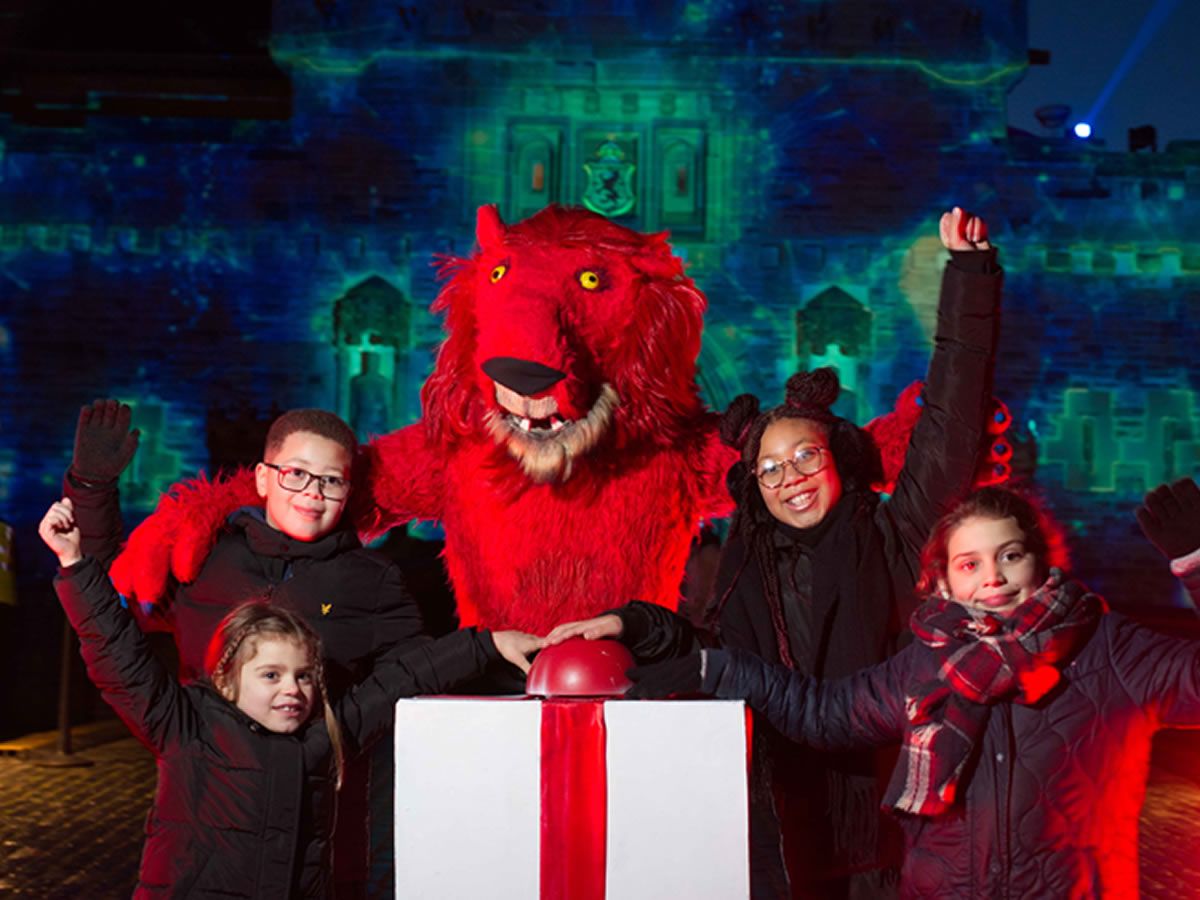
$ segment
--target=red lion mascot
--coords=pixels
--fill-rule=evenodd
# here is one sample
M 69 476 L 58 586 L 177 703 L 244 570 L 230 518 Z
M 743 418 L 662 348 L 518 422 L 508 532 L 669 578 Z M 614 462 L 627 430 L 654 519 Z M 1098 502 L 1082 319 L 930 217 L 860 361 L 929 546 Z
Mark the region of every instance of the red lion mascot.
M 440 520 L 446 533 L 445 559 L 463 623 L 544 633 L 561 622 L 588 618 L 633 598 L 675 607 L 689 544 L 701 520 L 733 511 L 724 479 L 738 452 L 719 443 L 716 417 L 699 399 L 695 370 L 706 302 L 661 234 L 643 235 L 586 210 L 553 206 L 508 227 L 492 205 L 478 212 L 476 253 L 444 262 L 442 274 L 450 279 L 431 308 L 445 315 L 446 337 L 422 394 L 423 419 L 366 445 L 357 466 L 351 516 L 358 532 L 369 537 L 412 519 Z M 261 504 L 250 471 L 222 482 L 199 480 L 178 486 L 134 533 L 110 572 L 121 593 L 149 602 L 163 596 L 169 571 L 182 582 L 194 581 L 227 515 L 240 506 Z M 866 426 L 882 451 L 886 491 L 902 464 L 912 427 L 920 413 L 920 382 L 903 393 L 896 409 Z M 998 437 L 977 484 L 1007 478 L 1006 444 Z M 992 432 L 1001 435 L 1009 420 L 1001 406 Z
M 422 394 L 422 420 L 367 444 L 351 515 L 360 533 L 370 536 L 415 518 L 441 521 L 446 535 L 445 559 L 463 623 L 544 633 L 559 622 L 587 618 L 636 597 L 674 607 L 691 538 L 702 520 L 732 512 L 723 477 L 737 454 L 719 442 L 716 417 L 700 400 L 694 375 L 706 302 L 661 234 L 643 235 L 585 210 L 552 206 L 513 226 L 505 226 L 493 205 L 478 210 L 476 253 L 444 263 L 442 273 L 450 278 L 432 307 L 445 315 L 446 337 Z M 134 533 L 111 573 L 122 592 L 145 601 L 161 597 L 169 568 L 184 583 L 195 578 L 225 514 L 241 505 L 260 503 L 248 472 L 224 482 L 193 482 L 174 491 Z

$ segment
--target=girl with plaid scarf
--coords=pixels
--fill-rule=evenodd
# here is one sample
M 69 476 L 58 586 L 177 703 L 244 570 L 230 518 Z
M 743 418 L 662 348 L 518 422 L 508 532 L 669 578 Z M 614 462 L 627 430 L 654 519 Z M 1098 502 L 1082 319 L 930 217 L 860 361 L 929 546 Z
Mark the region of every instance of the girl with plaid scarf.
M 977 491 L 939 522 L 924 550 L 922 586 L 932 595 L 911 617 L 914 642 L 890 660 L 843 679 L 819 681 L 736 650 L 704 650 L 701 654 L 635 670 L 634 696 L 657 696 L 697 690 L 724 698 L 744 698 L 787 736 L 827 751 L 899 744 L 901 752 L 882 805 L 899 819 L 907 842 L 900 889 L 904 897 L 1080 898 L 1137 896 L 1137 833 L 1153 734 L 1162 727 L 1200 727 L 1200 642 L 1162 635 L 1109 610 L 1103 600 L 1063 574 L 1065 556 L 1056 530 L 1032 502 L 1009 489 L 990 487 Z

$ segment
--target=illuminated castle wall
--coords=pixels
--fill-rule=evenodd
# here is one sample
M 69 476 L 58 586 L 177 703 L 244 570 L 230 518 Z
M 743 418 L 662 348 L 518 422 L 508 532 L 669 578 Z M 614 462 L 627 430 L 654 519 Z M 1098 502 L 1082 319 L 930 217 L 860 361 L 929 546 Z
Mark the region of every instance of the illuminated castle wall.
M 440 331 L 427 309 L 438 288 L 431 262 L 437 254 L 469 252 L 476 206 L 495 201 L 510 222 L 551 202 L 584 203 L 640 230 L 669 229 L 711 303 L 701 364 L 705 394 L 718 407 L 745 389 L 773 399 L 796 366 L 836 364 L 849 391 L 842 411 L 863 420 L 888 408 L 901 387 L 923 374 L 942 258 L 936 216 L 955 203 L 986 214 L 1008 270 L 1007 305 L 998 389 L 1017 419 L 1018 459 L 1079 531 L 1079 566 L 1117 601 L 1168 602 L 1174 587 L 1153 552 L 1137 538 L 1130 511 L 1147 486 L 1197 471 L 1194 309 L 1200 299 L 1200 154 L 1194 147 L 1137 156 L 1006 130 L 1005 95 L 1026 70 L 1025 2 L 903 4 L 880 1 L 620 4 L 515 2 L 505 14 L 474 6 L 277 0 L 269 54 L 285 93 L 239 107 L 168 90 L 157 113 L 122 114 L 120 87 L 62 104 L 8 104 L 0 122 L 0 514 L 18 527 L 19 555 L 42 578 L 50 562 L 32 534 L 69 456 L 75 408 L 94 396 L 114 394 L 134 403 L 147 438 L 123 489 L 133 519 L 177 476 L 252 457 L 271 411 L 302 404 L 336 407 L 366 433 L 413 420 Z

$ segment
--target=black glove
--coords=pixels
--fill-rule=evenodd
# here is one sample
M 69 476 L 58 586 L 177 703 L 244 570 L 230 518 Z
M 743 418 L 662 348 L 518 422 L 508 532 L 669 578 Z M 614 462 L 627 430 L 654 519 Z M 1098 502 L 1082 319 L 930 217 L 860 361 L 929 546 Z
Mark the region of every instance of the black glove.
M 662 699 L 672 695 L 683 694 L 694 694 L 700 691 L 702 680 L 702 658 L 700 654 L 692 654 L 687 656 L 650 665 L 639 666 L 629 670 L 626 675 L 633 683 L 624 696 L 631 699 Z
M 719 649 L 704 649 L 697 653 L 655 664 L 636 667 L 625 673 L 633 683 L 624 696 L 631 699 L 660 699 L 674 695 L 703 694 L 712 695 L 716 693 L 718 684 L 729 659 L 729 654 Z
M 1200 489 L 1191 478 L 1156 487 L 1145 496 L 1142 506 L 1134 512 L 1145 535 L 1165 557 L 1171 560 L 1185 556 L 1200 547 Z
M 119 477 L 133 457 L 137 449 L 140 432 L 136 429 L 130 429 L 132 411 L 129 406 L 112 399 L 98 400 L 89 406 L 83 406 L 80 411 L 76 429 L 71 474 L 81 480 L 89 482 L 110 482 Z

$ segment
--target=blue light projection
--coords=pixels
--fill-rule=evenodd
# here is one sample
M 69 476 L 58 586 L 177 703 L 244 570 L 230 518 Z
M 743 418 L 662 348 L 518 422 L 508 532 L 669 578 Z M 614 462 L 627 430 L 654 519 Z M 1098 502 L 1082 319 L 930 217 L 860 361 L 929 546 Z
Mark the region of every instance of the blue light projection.
M 1024 4 L 882 5 L 863 0 L 826 4 L 630 4 L 602 15 L 592 3 L 574 2 L 399 7 L 372 0 L 350 5 L 275 2 L 271 57 L 290 85 L 288 118 L 200 117 L 190 108 L 139 117 L 86 112 L 69 128 L 30 124 L 0 113 L 0 517 L 12 522 L 34 578 L 49 568 L 31 532 L 66 465 L 77 406 L 103 394 L 134 400 L 146 432 L 140 460 L 123 489 L 132 524 L 173 477 L 250 459 L 272 413 L 296 405 L 330 406 L 371 432 L 413 420 L 441 331 L 427 307 L 436 294 L 435 259 L 471 250 L 475 207 L 494 201 L 511 222 L 551 202 L 600 202 L 588 172 L 617 173 L 610 213 L 635 229 L 667 230 L 710 302 L 699 377 L 709 403 L 720 407 L 745 390 L 773 401 L 796 366 L 836 364 L 848 388 L 847 412 L 863 421 L 886 410 L 903 387 L 925 372 L 943 254 L 935 234 L 938 214 L 957 204 L 985 215 L 1007 271 L 1003 352 L 995 388 L 1021 423 L 1023 469 L 1080 530 L 1077 560 L 1116 603 L 1124 589 L 1171 597 L 1164 566 L 1133 534 L 1130 510 L 1146 487 L 1196 470 L 1200 271 L 1200 197 L 1185 173 L 1200 164 L 1200 150 L 1182 145 L 1165 154 L 1117 154 L 1069 137 L 1046 138 L 1008 131 L 1004 99 L 1027 65 Z

